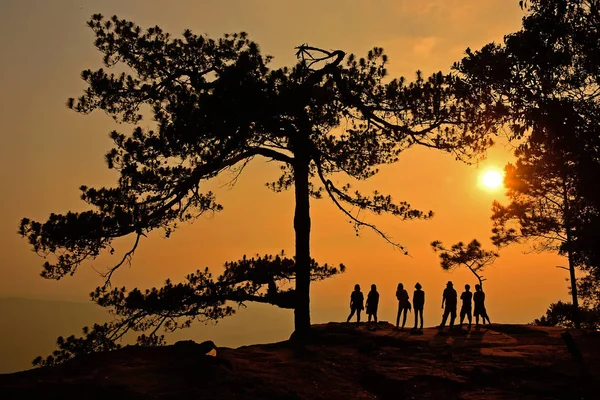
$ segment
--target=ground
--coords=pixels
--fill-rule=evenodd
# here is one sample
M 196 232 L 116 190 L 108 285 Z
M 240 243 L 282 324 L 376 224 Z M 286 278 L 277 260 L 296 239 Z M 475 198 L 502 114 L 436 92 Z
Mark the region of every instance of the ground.
M 218 348 L 216 357 L 204 355 L 206 348 L 192 342 L 181 342 L 172 346 L 153 348 L 128 347 L 118 351 L 92 355 L 73 360 L 57 367 L 36 369 L 12 374 L 0 375 L 0 398 L 93 399 L 262 399 L 545 399 L 598 399 L 600 395 L 600 335 L 596 332 L 571 331 L 576 347 L 568 349 L 563 338 L 564 329 L 516 325 L 494 325 L 470 332 L 456 331 L 448 335 L 439 335 L 435 328 L 426 328 L 421 336 L 407 331 L 396 331 L 391 324 L 381 323 L 378 330 L 372 331 L 363 325 L 331 323 L 313 326 L 314 335 L 307 341 L 293 340 L 270 344 L 246 346 L 236 349 Z

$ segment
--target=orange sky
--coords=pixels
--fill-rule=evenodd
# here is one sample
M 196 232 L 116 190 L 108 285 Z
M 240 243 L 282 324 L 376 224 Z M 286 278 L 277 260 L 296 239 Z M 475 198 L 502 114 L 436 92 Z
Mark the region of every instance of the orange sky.
M 92 13 L 115 14 L 144 26 L 157 24 L 176 35 L 187 29 L 215 36 L 227 32 L 246 30 L 266 54 L 275 56 L 273 67 L 294 63 L 294 47 L 303 43 L 364 54 L 374 46 L 382 46 L 390 57 L 390 75 L 413 77 L 417 68 L 427 73 L 444 70 L 461 57 L 466 47 L 477 48 L 519 28 L 522 13 L 516 0 L 403 0 L 255 1 L 98 1 L 87 0 L 73 1 L 22 0 L 0 2 L 0 81 L 0 116 L 3 144 L 0 150 L 0 177 L 3 189 L 0 211 L 0 295 L 85 301 L 89 292 L 103 281 L 90 267 L 58 282 L 44 280 L 38 276 L 43 260 L 31 252 L 27 243 L 16 234 L 20 217 L 45 220 L 50 212 L 86 209 L 79 197 L 78 186 L 112 185 L 116 176 L 106 168 L 102 157 L 111 146 L 108 134 L 115 124 L 101 112 L 86 117 L 66 109 L 66 98 L 79 95 L 85 85 L 78 77 L 82 69 L 100 67 L 100 55 L 92 45 L 93 35 L 85 24 Z M 406 257 L 366 229 L 359 239 L 343 216 L 326 200 L 312 202 L 312 255 L 320 262 L 345 263 L 349 270 L 344 275 L 312 286 L 312 322 L 346 318 L 350 291 L 356 282 L 366 289 L 375 282 L 381 295 L 380 320 L 391 320 L 395 314 L 394 286 L 401 281 L 411 289 L 418 279 L 428 296 L 425 308 L 426 325 L 439 324 L 441 291 L 449 278 L 459 286 L 476 281 L 467 271 L 443 272 L 428 243 L 437 238 L 448 244 L 478 238 L 489 247 L 491 200 L 503 198 L 501 191 L 492 192 L 479 189 L 476 179 L 484 167 L 502 167 L 511 157 L 509 147 L 497 146 L 479 167 L 464 165 L 437 151 L 414 148 L 403 154 L 398 164 L 386 168 L 363 187 L 384 191 L 421 209 L 436 211 L 434 220 L 405 222 L 389 217 L 373 217 L 369 219 L 408 248 L 413 257 Z M 226 209 L 212 218 L 200 218 L 194 225 L 184 226 L 166 241 L 157 232 L 141 243 L 131 269 L 123 268 L 112 280 L 117 285 L 140 286 L 160 285 L 168 276 L 176 281 L 197 268 L 208 266 L 217 272 L 224 261 L 240 258 L 243 254 L 293 252 L 292 193 L 274 194 L 263 185 L 278 176 L 277 166 L 257 159 L 249 166 L 233 189 L 222 186 L 229 180 L 225 177 L 209 184 Z M 546 254 L 524 254 L 525 247 L 502 250 L 500 259 L 485 273 L 489 314 L 494 322 L 528 322 L 542 314 L 550 302 L 568 298 L 565 271 L 554 268 L 564 261 L 558 256 Z M 116 127 L 129 133 L 131 126 Z

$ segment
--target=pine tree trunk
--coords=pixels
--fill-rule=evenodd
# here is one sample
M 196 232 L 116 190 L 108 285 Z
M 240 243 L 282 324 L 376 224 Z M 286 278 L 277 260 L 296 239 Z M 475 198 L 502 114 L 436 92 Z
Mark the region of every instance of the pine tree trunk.
M 294 169 L 295 189 L 295 198 L 296 202 L 294 220 L 296 255 L 296 301 L 294 314 L 295 330 L 295 336 L 305 336 L 310 330 L 310 232 L 311 225 L 310 216 L 309 191 L 309 163 L 308 158 L 303 158 L 296 153 Z
M 578 330 L 580 327 L 580 311 L 578 302 L 577 283 L 575 272 L 575 265 L 573 257 L 571 225 L 571 213 L 568 195 L 568 190 L 565 178 L 563 176 L 563 196 L 564 218 L 564 226 L 566 233 L 566 243 L 570 276 L 573 311 L 573 317 L 575 326 Z
M 571 249 L 569 247 L 568 252 L 568 258 L 570 277 L 571 285 L 571 289 L 573 308 L 573 315 L 575 327 L 578 329 L 580 328 L 580 311 L 578 301 L 577 282 L 575 272 L 575 266 L 573 261 L 573 257 Z

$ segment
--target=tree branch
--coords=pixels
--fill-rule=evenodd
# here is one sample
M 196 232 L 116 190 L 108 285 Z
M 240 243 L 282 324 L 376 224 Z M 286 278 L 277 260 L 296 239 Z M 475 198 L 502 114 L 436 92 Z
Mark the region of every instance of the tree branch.
M 362 226 L 370 228 L 387 242 L 393 246 L 401 250 L 405 255 L 409 255 L 405 247 L 397 243 L 392 241 L 387 235 L 374 225 L 363 221 L 359 219 L 354 216 L 347 210 L 342 206 L 332 191 L 332 188 L 336 188 L 335 187 L 332 182 L 324 177 L 323 172 L 318 162 L 316 162 L 317 167 L 318 175 L 322 182 L 326 191 L 331 199 L 337 207 L 341 211 L 354 222 L 357 228 Z
M 105 282 L 103 286 L 103 290 L 111 285 L 111 278 L 114 272 L 126 262 L 131 265 L 132 256 L 137 248 L 141 237 L 143 233 L 138 233 L 134 244 L 132 248 L 125 254 L 120 262 L 111 268 L 109 270 L 107 273 L 102 274 L 102 277 L 105 278 Z

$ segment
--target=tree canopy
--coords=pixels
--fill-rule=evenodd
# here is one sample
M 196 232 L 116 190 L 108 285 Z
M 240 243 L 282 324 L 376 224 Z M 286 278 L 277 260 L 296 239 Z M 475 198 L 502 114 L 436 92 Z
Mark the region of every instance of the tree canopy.
M 492 207 L 493 233 L 492 241 L 500 247 L 514 242 L 533 240 L 533 249 L 539 251 L 551 251 L 567 257 L 568 267 L 562 267 L 570 272 L 572 304 L 575 308 L 573 315 L 577 316 L 579 305 L 575 268 L 580 267 L 575 255 L 575 230 L 573 230 L 580 207 L 584 202 L 577 190 L 574 175 L 571 171 L 572 163 L 547 142 L 530 140 L 515 150 L 516 162 L 506 166 L 505 185 L 507 189 L 506 194 L 510 201 L 509 205 L 503 205 L 495 200 Z M 575 319 L 575 326 L 580 323 Z
M 449 248 L 445 247 L 442 242 L 436 240 L 431 242 L 431 246 L 434 251 L 439 254 L 441 267 L 445 270 L 449 271 L 460 266 L 464 266 L 470 270 L 478 280 L 481 287 L 486 279 L 481 275 L 485 267 L 493 264 L 499 255 L 497 252 L 486 250 L 482 248 L 480 242 L 475 239 L 467 244 L 460 242 L 453 245 Z
M 474 88 L 482 89 L 486 87 L 496 106 L 485 110 L 493 113 L 493 120 L 510 128 L 510 138 L 525 138 L 531 151 L 544 158 L 545 170 L 557 174 L 568 174 L 574 189 L 585 203 L 580 205 L 572 223 L 574 247 L 574 256 L 581 259 L 580 265 L 599 265 L 595 242 L 600 204 L 598 180 L 594 178 L 600 170 L 598 123 L 600 83 L 600 57 L 597 51 L 597 44 L 600 37 L 598 9 L 598 2 L 593 0 L 534 0 L 521 3 L 527 12 L 520 31 L 506 35 L 502 44 L 491 43 L 476 51 L 467 50 L 467 56 L 454 66 L 460 77 Z
M 152 130 L 136 125 L 130 134 L 114 131 L 109 134 L 116 145 L 106 155 L 107 166 L 120 174 L 115 188 L 81 188 L 83 200 L 91 206 L 90 211 L 53 214 L 44 222 L 22 219 L 20 232 L 40 255 L 55 257 L 43 264 L 42 276 L 53 280 L 74 274 L 81 265 L 107 251 L 113 254 L 115 238 L 135 236 L 135 243 L 117 263 L 107 268 L 105 285 L 92 295 L 93 299 L 126 319 L 138 315 L 160 320 L 164 315 L 159 303 L 180 317 L 219 317 L 229 314 L 222 301 L 265 301 L 294 309 L 296 331 L 303 334 L 310 328 L 309 295 L 310 281 L 338 273 L 327 267 L 321 271 L 310 255 L 310 199 L 329 198 L 358 229 L 368 227 L 405 253 L 406 249 L 361 216 L 366 212 L 392 215 L 402 220 L 430 218 L 433 212 L 421 211 L 376 190 L 369 194 L 361 193 L 339 179 L 365 180 L 376 174 L 379 166 L 394 163 L 402 151 L 415 145 L 439 149 L 465 161 L 479 156 L 492 142 L 490 135 L 496 127 L 479 108 L 487 106 L 485 91 L 473 91 L 451 74 L 436 73 L 425 79 L 419 72 L 413 83 L 401 78 L 387 80 L 387 58 L 381 48 L 374 48 L 363 58 L 304 45 L 297 47 L 298 63 L 291 68 L 269 69 L 270 57 L 262 54 L 258 45 L 243 32 L 212 39 L 187 30 L 177 39 L 156 26 L 145 30 L 130 21 L 94 15 L 88 23 L 95 35 L 95 46 L 103 56 L 104 67 L 81 72 L 87 88 L 81 97 L 68 100 L 68 106 L 81 114 L 102 110 L 117 121 L 137 125 L 148 113 L 156 123 Z M 254 264 L 245 262 L 231 268 L 215 283 L 206 271 L 190 275 L 186 283 L 145 292 L 108 291 L 112 274 L 132 257 L 141 240 L 152 230 L 163 229 L 167 237 L 183 222 L 193 220 L 204 213 L 222 211 L 214 193 L 203 189 L 205 182 L 229 169 L 241 173 L 248 162 L 258 157 L 280 163 L 282 176 L 266 185 L 277 192 L 293 188 L 296 200 L 294 222 L 296 247 L 294 258 L 268 264 L 283 269 L 272 277 L 289 279 L 292 269 L 295 287 L 274 297 L 254 289 L 266 283 L 251 274 Z M 226 294 L 205 303 L 206 294 L 216 284 Z M 183 309 L 168 302 L 174 292 L 178 301 L 185 298 Z M 111 72 L 113 67 L 126 70 L 119 74 Z
M 464 81 L 476 88 L 487 88 L 496 106 L 485 111 L 494 113 L 492 119 L 510 129 L 510 138 L 526 140 L 516 151 L 517 163 L 506 167 L 507 177 L 506 182 L 511 203 L 508 207 L 494 203 L 494 239 L 497 244 L 505 244 L 520 238 L 536 238 L 537 249 L 552 249 L 568 256 L 574 304 L 577 309 L 577 288 L 574 266 L 592 272 L 600 266 L 597 242 L 600 225 L 600 187 L 597 178 L 600 168 L 599 104 L 600 84 L 600 56 L 596 48 L 600 35 L 597 0 L 531 0 L 519 2 L 526 12 L 521 30 L 505 36 L 502 44 L 490 43 L 478 51 L 467 50 L 467 56 L 454 67 Z M 505 226 L 509 221 L 517 222 L 519 230 Z

